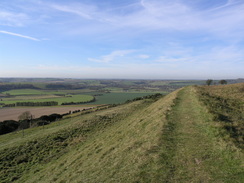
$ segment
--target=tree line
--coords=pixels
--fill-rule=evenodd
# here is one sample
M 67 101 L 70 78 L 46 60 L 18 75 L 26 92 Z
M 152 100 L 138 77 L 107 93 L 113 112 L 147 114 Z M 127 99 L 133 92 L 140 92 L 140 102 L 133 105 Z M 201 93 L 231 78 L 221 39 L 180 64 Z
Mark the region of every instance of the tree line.
M 18 121 L 12 120 L 6 120 L 2 122 L 0 122 L 0 135 L 16 131 L 17 130 L 22 130 L 33 127 L 41 126 L 49 124 L 52 122 L 54 122 L 60 119 L 64 116 L 71 113 L 60 114 L 56 114 L 56 113 L 49 115 L 44 115 L 38 118 L 34 118 L 34 116 L 28 111 L 24 112 L 17 118 L 19 119 Z
M 4 106 L 2 107 L 9 107 L 24 106 L 29 106 L 33 107 L 34 106 L 57 106 L 58 104 L 58 102 L 54 101 L 47 101 L 45 102 L 17 102 L 14 104 L 9 104 L 0 103 L 1 104 Z M 63 105 L 75 105 L 84 104 L 92 102 L 95 102 L 96 100 L 94 96 L 91 100 L 80 102 L 65 102 L 60 104 Z
M 11 90 L 16 89 L 37 89 L 36 87 L 31 84 L 1 84 L 0 87 L 0 92 Z
M 206 83 L 209 87 L 213 82 L 213 80 L 212 79 L 208 79 L 206 82 Z M 218 83 L 222 85 L 227 84 L 227 81 L 225 80 L 220 80 Z
M 75 105 L 84 104 L 92 102 L 95 102 L 96 100 L 94 96 L 91 100 L 80 102 L 65 102 L 60 104 L 63 105 Z
M 16 102 L 16 106 L 54 106 L 58 105 L 58 102 L 54 101 L 47 101 L 45 102 Z
M 17 102 L 13 104 L 8 104 L 0 103 L 3 104 L 3 107 L 9 107 L 24 106 L 32 106 L 30 107 L 35 106 L 54 106 L 58 105 L 58 102 L 54 101 L 49 101 L 45 102 Z

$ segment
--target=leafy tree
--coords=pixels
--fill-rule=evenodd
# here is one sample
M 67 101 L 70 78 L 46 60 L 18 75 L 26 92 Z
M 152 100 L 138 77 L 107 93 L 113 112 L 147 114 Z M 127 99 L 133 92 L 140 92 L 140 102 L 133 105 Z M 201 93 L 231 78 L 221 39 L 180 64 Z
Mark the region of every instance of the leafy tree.
M 223 85 L 223 84 L 227 84 L 227 81 L 225 80 L 220 80 L 219 83 Z
M 208 86 L 212 84 L 213 80 L 212 79 L 208 79 L 206 82 L 206 83 Z

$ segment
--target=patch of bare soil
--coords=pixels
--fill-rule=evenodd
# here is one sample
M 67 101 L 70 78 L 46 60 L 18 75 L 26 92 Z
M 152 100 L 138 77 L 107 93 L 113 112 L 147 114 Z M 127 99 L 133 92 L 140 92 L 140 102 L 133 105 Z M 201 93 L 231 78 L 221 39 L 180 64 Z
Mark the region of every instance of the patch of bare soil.
M 61 114 L 67 113 L 70 111 L 86 109 L 92 107 L 92 106 L 64 106 L 60 107 L 25 107 L 7 108 L 0 108 L 0 121 L 9 120 L 18 120 L 18 116 L 24 112 L 29 111 L 30 111 L 32 115 L 34 115 L 35 118 L 37 118 L 43 115 L 49 115 L 54 113 Z

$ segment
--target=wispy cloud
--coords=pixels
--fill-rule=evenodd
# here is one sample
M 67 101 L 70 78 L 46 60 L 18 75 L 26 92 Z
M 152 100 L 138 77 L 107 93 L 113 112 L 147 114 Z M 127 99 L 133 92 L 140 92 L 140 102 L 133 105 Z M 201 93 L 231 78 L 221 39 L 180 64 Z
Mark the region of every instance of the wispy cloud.
M 49 18 L 45 18 L 45 23 L 53 28 L 53 24 L 56 26 L 65 26 L 63 27 L 57 27 L 64 33 L 68 31 L 82 34 L 91 32 L 98 34 L 104 31 L 109 32 L 117 33 L 118 29 L 124 28 L 123 34 L 133 33 L 130 29 L 136 29 L 135 33 L 146 32 L 154 30 L 167 31 L 171 30 L 176 31 L 197 31 L 227 36 L 231 32 L 237 32 L 240 37 L 243 29 L 241 25 L 244 20 L 244 13 L 240 13 L 244 11 L 244 5 L 243 1 L 235 0 L 230 0 L 223 4 L 218 4 L 215 2 L 216 6 L 203 9 L 200 9 L 195 7 L 183 0 L 174 0 L 170 1 L 166 0 L 138 0 L 138 2 L 128 3 L 128 6 L 119 7 L 99 6 L 100 2 L 94 3 L 67 2 L 47 1 L 26 1 L 25 7 L 32 7 L 36 4 L 35 12 L 31 9 L 18 7 L 16 12 L 22 12 L 20 13 L 16 13 L 5 11 L 0 11 L 0 21 L 10 25 L 22 25 L 24 21 L 31 18 L 33 23 L 39 18 L 48 15 Z M 65 20 L 62 13 L 67 13 Z M 116 11 L 111 11 L 111 9 L 116 9 Z M 81 20 L 88 20 L 85 22 Z
M 35 41 L 41 41 L 39 39 L 32 37 L 24 35 L 11 32 L 5 31 L 0 31 L 0 33 L 6 34 L 19 37 L 32 40 Z
M 115 59 L 123 57 L 126 55 L 130 54 L 131 53 L 136 51 L 134 50 L 116 50 L 118 51 L 113 51 L 113 52 L 107 55 L 103 56 L 102 55 L 100 59 L 88 58 L 89 61 L 103 63 L 108 63 L 115 60 Z
M 62 5 L 56 4 L 52 4 L 49 6 L 56 10 L 68 13 L 74 14 L 86 19 L 93 19 L 89 12 L 92 12 L 93 7 L 87 5 L 75 4 L 77 5 L 70 4 L 72 5 Z
M 8 11 L 0 10 L 0 25 L 11 26 L 23 26 L 29 19 L 28 15 L 27 15 L 24 13 L 20 13 L 12 12 Z
M 178 57 L 180 58 L 171 57 L 161 56 L 160 58 L 156 60 L 156 62 L 167 63 L 171 63 L 182 62 L 186 62 L 191 60 L 191 58 L 185 57 Z
M 230 45 L 232 46 L 216 46 L 205 51 L 200 53 L 201 52 L 196 52 L 195 55 L 187 53 L 188 52 L 182 52 L 182 54 L 177 54 L 171 53 L 169 52 L 164 55 L 159 57 L 154 61 L 155 63 L 170 64 L 177 64 L 180 68 L 182 65 L 189 66 L 193 66 L 193 65 L 213 67 L 217 69 L 228 65 L 228 66 L 232 65 L 232 67 L 239 63 L 244 62 L 244 49 L 237 46 L 236 46 Z

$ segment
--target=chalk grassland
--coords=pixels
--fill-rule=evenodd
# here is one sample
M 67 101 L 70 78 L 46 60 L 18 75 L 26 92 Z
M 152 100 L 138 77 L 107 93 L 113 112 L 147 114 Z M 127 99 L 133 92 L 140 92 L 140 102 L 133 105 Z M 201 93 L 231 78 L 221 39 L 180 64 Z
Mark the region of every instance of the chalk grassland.
M 238 147 L 244 149 L 244 83 L 239 83 L 241 84 L 236 84 L 221 86 L 202 87 L 198 87 L 198 94 L 201 101 L 207 106 L 208 112 L 212 114 L 215 121 L 217 121 L 216 126 L 218 125 L 219 133 L 227 139 L 231 139 Z
M 67 113 L 70 111 L 80 110 L 96 106 L 94 105 L 89 105 L 75 106 L 71 105 L 73 106 L 68 106 L 62 107 L 64 106 L 52 107 L 24 107 L 8 108 L 4 108 L 0 109 L 0 121 L 9 120 L 14 120 L 18 121 L 18 117 L 24 112 L 29 111 L 34 117 L 35 118 L 39 118 L 40 116 L 54 114 L 52 113 L 62 114 Z
M 217 96 L 228 99 L 228 100 L 231 99 L 242 101 L 244 104 L 244 83 L 237 83 L 239 84 L 223 85 L 216 86 L 206 87 L 208 86 L 202 87 L 202 88 L 207 92 L 212 95 Z
M 98 182 L 180 182 L 186 183 L 191 182 L 244 182 L 244 166 L 243 149 L 232 142 L 231 138 L 224 135 L 228 132 L 219 133 L 219 121 L 215 120 L 214 115 L 204 103 L 199 92 L 200 88 L 188 87 L 172 93 L 156 101 L 149 99 L 140 100 L 115 107 L 55 122 L 49 125 L 25 130 L 23 135 L 21 131 L 0 136 L 0 172 L 1 182 L 81 182 L 93 183 Z
M 138 167 L 143 166 L 145 157 L 147 162 L 151 162 L 155 156 L 146 156 L 147 152 L 156 145 L 160 137 L 161 129 L 166 119 L 166 111 L 171 109 L 170 108 L 176 95 L 175 93 L 160 100 L 161 102 L 154 103 L 150 100 L 143 100 L 126 104 L 113 108 L 98 112 L 60 121 L 60 126 L 56 125 L 57 129 L 51 126 L 45 126 L 45 129 L 39 128 L 25 130 L 25 137 L 22 137 L 22 133 L 8 134 L 0 137 L 0 142 L 6 142 L 1 144 L 2 149 L 0 153 L 2 182 L 15 181 L 24 182 L 28 181 L 39 182 L 57 182 L 62 180 L 66 182 L 71 181 L 70 176 L 65 174 L 64 169 L 74 164 L 70 171 L 78 170 L 71 176 L 81 181 L 89 182 L 92 177 L 96 180 L 100 182 L 108 181 L 112 175 L 117 176 L 130 180 L 135 176 L 139 177 Z M 49 167 L 53 170 L 49 173 L 53 172 L 56 176 L 52 176 L 48 174 Z M 82 167 L 81 164 L 85 159 L 88 159 Z M 47 180 L 42 179 L 44 173 Z M 123 176 L 129 172 L 132 172 L 127 176 Z M 160 106 L 163 99 L 164 105 Z M 124 167 L 118 172 L 119 167 Z M 7 149 L 5 143 L 9 144 Z M 70 162 L 65 162 L 68 158 Z M 133 161 L 134 166 L 130 166 Z M 82 173 L 83 167 L 86 167 Z M 62 176 L 58 176 L 61 172 Z

